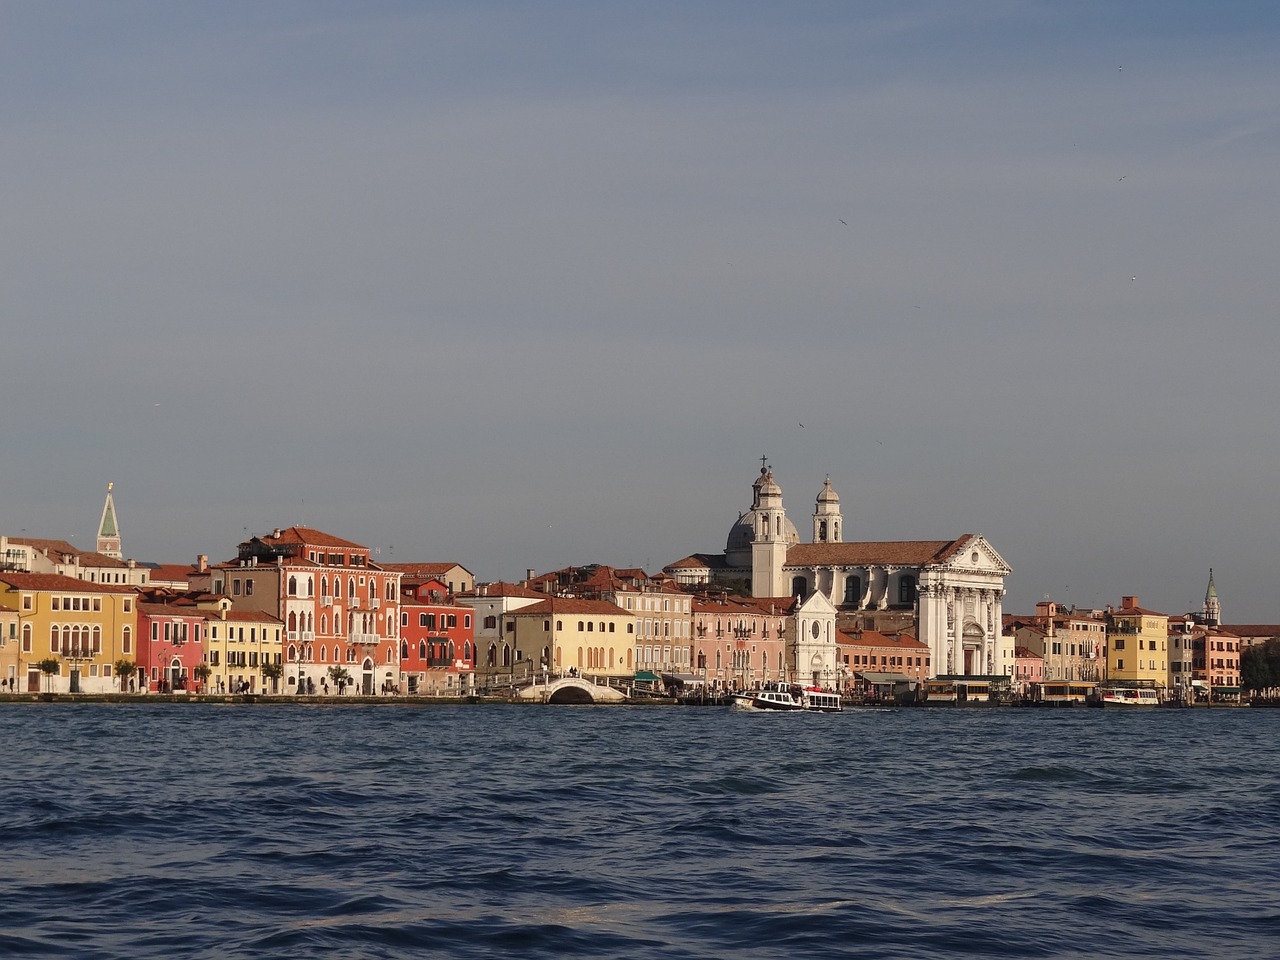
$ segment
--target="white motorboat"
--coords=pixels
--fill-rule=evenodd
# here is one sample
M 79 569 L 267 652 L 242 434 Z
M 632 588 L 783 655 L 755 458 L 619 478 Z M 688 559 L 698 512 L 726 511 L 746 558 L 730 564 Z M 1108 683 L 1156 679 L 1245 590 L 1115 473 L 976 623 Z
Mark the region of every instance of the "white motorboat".
M 816 687 L 804 689 L 796 685 L 777 683 L 737 694 L 734 698 L 734 706 L 741 709 L 787 711 L 842 712 L 842 701 L 839 695 Z
M 1109 687 L 1101 689 L 1101 700 L 1104 707 L 1154 707 L 1159 705 L 1159 698 L 1158 693 L 1154 688 L 1134 687 Z

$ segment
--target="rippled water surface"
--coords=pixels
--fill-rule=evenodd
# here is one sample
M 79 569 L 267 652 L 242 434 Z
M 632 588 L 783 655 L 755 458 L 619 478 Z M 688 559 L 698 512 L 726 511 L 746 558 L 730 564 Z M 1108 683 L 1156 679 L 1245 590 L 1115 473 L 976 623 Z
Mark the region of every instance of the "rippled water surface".
M 21 704 L 0 708 L 0 955 L 66 957 L 561 957 L 1095 957 L 1258 957 L 1279 955 L 1280 711 L 913 710 L 794 716 L 693 708 L 107 705 Z

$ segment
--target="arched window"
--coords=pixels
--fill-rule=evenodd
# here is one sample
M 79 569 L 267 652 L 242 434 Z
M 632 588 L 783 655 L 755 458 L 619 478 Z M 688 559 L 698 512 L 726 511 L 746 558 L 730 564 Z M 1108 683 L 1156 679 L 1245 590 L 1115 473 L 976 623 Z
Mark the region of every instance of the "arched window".
M 594 632 L 594 622 L 588 621 L 586 625 L 587 632 Z
M 335 598 L 340 598 L 342 595 L 342 586 L 340 577 L 335 576 L 335 579 L 333 585 Z
M 463 655 L 464 662 L 470 663 L 472 659 L 472 649 L 469 641 L 464 642 Z
M 368 595 L 370 600 L 376 599 L 376 584 L 374 579 L 370 578 L 368 585 Z
M 295 611 L 290 611 L 288 616 L 287 627 L 290 632 L 293 633 L 297 631 L 297 616 Z
M 56 624 L 51 626 L 50 633 L 50 652 L 56 655 L 60 653 L 60 632 L 59 628 Z
M 452 662 L 455 658 L 455 646 L 452 640 L 448 644 L 448 659 Z
M 295 662 L 297 658 L 297 650 L 294 645 L 288 645 L 286 657 L 288 662 Z
M 287 590 L 288 596 L 297 596 L 297 580 L 295 576 L 291 575 L 288 580 Z
M 347 594 L 349 598 L 355 598 L 356 596 L 355 581 L 353 577 L 349 577 L 347 587 Z
M 464 615 L 464 620 L 463 624 L 464 628 L 470 628 L 472 624 L 471 623 L 471 615 L 469 614 Z
M 561 620 L 556 620 L 556 630 L 559 631 L 563 630 L 563 625 Z
M 584 665 L 584 648 L 580 646 L 577 649 L 577 665 L 580 670 Z
M 855 576 L 847 576 L 845 580 L 844 601 L 845 604 L 859 604 L 861 599 L 861 586 L 860 579 Z
M 505 667 L 511 667 L 511 648 L 509 644 L 504 644 L 503 648 L 502 665 Z
M 328 582 L 327 576 L 321 578 L 320 584 L 321 596 L 326 598 L 328 595 Z
M 791 596 L 804 597 L 807 592 L 807 580 L 802 576 L 795 576 L 792 581 Z
M 101 653 L 101 629 L 99 626 L 95 625 L 92 632 L 92 651 L 95 655 Z
M 22 651 L 26 653 L 31 653 L 32 631 L 32 627 L 30 623 L 24 623 L 22 631 Z M 128 637 L 129 627 L 124 627 L 124 637 Z M 128 652 L 127 645 L 124 652 Z
M 314 578 L 309 576 L 307 580 L 307 597 L 314 597 Z
M 425 661 L 427 658 L 427 644 L 423 641 L 419 641 L 418 646 L 418 659 Z
M 326 646 L 322 644 L 319 650 L 319 662 L 323 663 L 327 661 L 327 650 Z M 338 655 L 338 649 L 335 645 L 335 659 Z

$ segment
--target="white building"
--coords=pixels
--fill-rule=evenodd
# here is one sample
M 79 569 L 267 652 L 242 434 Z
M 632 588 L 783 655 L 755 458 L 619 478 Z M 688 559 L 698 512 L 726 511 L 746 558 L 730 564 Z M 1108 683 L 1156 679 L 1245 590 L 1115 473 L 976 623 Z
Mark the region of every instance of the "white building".
M 913 620 L 917 638 L 929 646 L 931 674 L 991 675 L 1001 670 L 1002 602 L 1010 567 L 982 536 L 970 533 L 949 540 L 917 541 L 846 542 L 840 499 L 827 479 L 817 497 L 812 520 L 812 543 L 802 543 L 795 526 L 787 517 L 780 488 L 766 464 L 753 484 L 753 505 L 731 526 L 724 554 L 694 554 L 665 568 L 676 580 L 687 585 L 717 581 L 748 580 L 754 597 L 796 596 L 805 599 L 820 592 L 842 616 L 896 611 Z M 794 663 L 799 675 L 811 673 L 804 662 Z

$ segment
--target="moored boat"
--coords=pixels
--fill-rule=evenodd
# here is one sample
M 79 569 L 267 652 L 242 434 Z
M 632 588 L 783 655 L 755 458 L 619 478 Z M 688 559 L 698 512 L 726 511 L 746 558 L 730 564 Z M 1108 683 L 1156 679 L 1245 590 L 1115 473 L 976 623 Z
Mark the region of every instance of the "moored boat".
M 1106 687 L 1101 690 L 1101 699 L 1103 707 L 1153 707 L 1158 706 L 1160 702 L 1157 690 L 1149 687 Z

